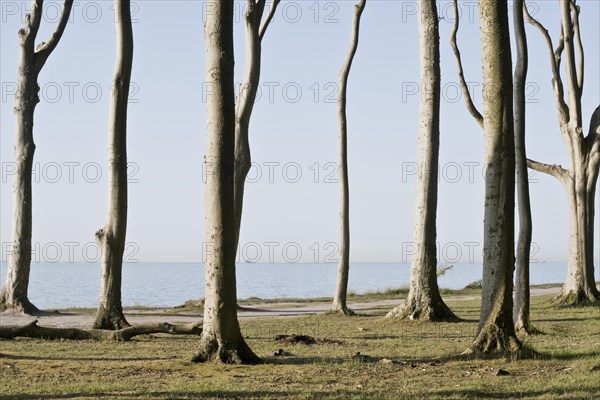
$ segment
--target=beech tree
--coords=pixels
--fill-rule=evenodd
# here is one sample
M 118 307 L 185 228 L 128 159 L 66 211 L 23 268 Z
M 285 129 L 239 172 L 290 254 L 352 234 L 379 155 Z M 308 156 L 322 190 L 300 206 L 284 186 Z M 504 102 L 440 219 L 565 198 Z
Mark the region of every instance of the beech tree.
M 38 77 L 46 62 L 59 43 L 67 24 L 73 4 L 73 0 L 65 0 L 60 17 L 50 38 L 36 46 L 36 41 L 42 18 L 44 0 L 32 0 L 31 10 L 26 16 L 24 27 L 18 31 L 19 43 L 19 54 L 18 79 L 14 110 L 16 130 L 15 155 L 17 168 L 14 180 L 12 228 L 12 250 L 9 257 L 6 279 L 0 293 L 0 307 L 12 309 L 27 313 L 33 313 L 39 310 L 29 301 L 28 292 L 31 263 L 32 239 L 32 172 L 35 148 L 33 132 L 35 108 L 39 102 L 39 92 Z
M 340 126 L 340 200 L 341 205 L 340 216 L 340 258 L 338 262 L 338 274 L 336 292 L 332 306 L 332 311 L 348 315 L 352 314 L 347 305 L 347 293 L 349 274 L 350 237 L 349 220 L 349 192 L 348 171 L 347 148 L 347 117 L 346 113 L 347 93 L 347 87 L 349 75 L 354 57 L 358 47 L 360 27 L 360 20 L 366 4 L 366 0 L 361 0 L 355 7 L 354 13 L 352 35 L 350 47 L 340 74 L 340 93 L 338 101 L 338 115 Z
M 560 302 L 568 304 L 582 304 L 600 301 L 600 294 L 594 280 L 594 230 L 595 196 L 600 164 L 600 105 L 595 109 L 590 119 L 588 134 L 584 135 L 583 125 L 582 100 L 584 80 L 584 51 L 580 33 L 579 17 L 580 9 L 575 0 L 560 0 L 561 24 L 560 36 L 556 49 L 547 30 L 525 10 L 527 19 L 542 33 L 548 49 L 553 79 L 552 80 L 560 130 L 568 152 L 570 165 L 568 169 L 561 166 L 528 160 L 528 168 L 556 177 L 563 186 L 567 194 L 570 222 L 568 252 L 568 274 L 561 291 L 557 297 Z M 560 69 L 563 58 L 567 89 L 566 94 Z
M 525 333 L 531 333 L 530 312 L 530 281 L 529 277 L 532 234 L 532 222 L 528 171 L 525 141 L 525 122 L 526 100 L 525 93 L 528 64 L 528 54 L 527 41 L 524 22 L 524 0 L 514 0 L 513 16 L 517 55 L 517 61 L 514 76 L 514 115 L 515 149 L 517 187 L 517 197 L 519 220 L 519 230 L 516 254 L 516 274 L 514 318 L 516 330 Z
M 419 28 L 421 87 L 423 88 L 420 105 L 418 140 L 418 163 L 420 171 L 416 181 L 416 189 L 414 219 L 414 244 L 416 248 L 412 261 L 409 293 L 405 302 L 388 313 L 387 317 L 394 317 L 440 321 L 454 321 L 458 319 L 441 298 L 437 280 L 437 231 L 436 227 L 440 136 L 440 109 L 441 95 L 440 84 L 441 80 L 439 42 L 439 19 L 435 0 L 422 0 L 419 4 Z
M 513 320 L 513 275 L 515 258 L 514 231 L 515 186 L 515 139 L 514 134 L 512 82 L 512 66 L 508 18 L 507 0 L 479 0 L 479 8 L 482 54 L 484 111 L 482 115 L 474 105 L 464 79 L 461 60 L 456 41 L 456 36 L 459 26 L 459 20 L 457 0 L 453 0 L 455 15 L 455 23 L 451 40 L 456 57 L 460 80 L 468 110 L 484 129 L 485 152 L 484 163 L 486 172 L 485 187 L 484 220 L 483 280 L 480 320 L 476 337 L 465 353 L 500 351 L 509 351 L 514 352 L 520 350 L 521 344 L 516 336 Z
M 100 292 L 100 300 L 94 324 L 95 329 L 121 329 L 130 325 L 124 317 L 121 299 L 122 267 L 126 239 L 127 221 L 127 198 L 128 193 L 127 178 L 127 115 L 134 47 L 131 17 L 130 0 L 115 0 L 116 54 L 116 62 L 112 85 L 109 115 L 109 130 L 108 141 L 109 163 L 109 198 L 106 224 L 103 228 L 97 231 L 95 235 L 102 254 L 102 274 Z
M 205 182 L 205 236 L 208 250 L 205 255 L 205 299 L 203 329 L 199 349 L 191 360 L 195 362 L 220 361 L 226 363 L 258 363 L 262 361 L 253 353 L 242 336 L 237 315 L 235 254 L 236 256 L 236 227 L 234 211 L 234 178 L 236 117 L 234 91 L 234 59 L 233 32 L 234 0 L 221 0 L 206 3 L 207 10 L 204 30 L 206 51 L 206 82 L 213 90 L 207 101 L 208 124 L 205 163 L 206 178 Z
M 243 198 L 246 178 L 251 167 L 251 155 L 249 141 L 249 125 L 260 81 L 261 65 L 262 40 L 281 0 L 274 0 L 266 19 L 262 23 L 266 0 L 247 0 L 245 17 L 246 29 L 246 62 L 243 82 L 239 90 L 235 121 L 235 152 L 234 189 L 235 237 L 235 249 L 238 246 L 243 208 Z

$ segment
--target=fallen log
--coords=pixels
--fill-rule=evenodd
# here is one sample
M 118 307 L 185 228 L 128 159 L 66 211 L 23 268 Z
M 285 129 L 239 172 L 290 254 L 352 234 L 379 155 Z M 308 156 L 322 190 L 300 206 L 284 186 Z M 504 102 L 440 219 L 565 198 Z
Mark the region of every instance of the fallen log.
M 117 330 L 88 329 L 70 328 L 46 327 L 38 325 L 38 321 L 35 320 L 25 325 L 17 326 L 4 326 L 0 325 L 0 339 L 11 339 L 19 337 L 46 339 L 90 340 L 109 341 L 128 341 L 132 338 L 139 335 L 162 333 L 177 335 L 200 335 L 202 331 L 202 321 L 184 324 L 156 323 L 134 325 Z

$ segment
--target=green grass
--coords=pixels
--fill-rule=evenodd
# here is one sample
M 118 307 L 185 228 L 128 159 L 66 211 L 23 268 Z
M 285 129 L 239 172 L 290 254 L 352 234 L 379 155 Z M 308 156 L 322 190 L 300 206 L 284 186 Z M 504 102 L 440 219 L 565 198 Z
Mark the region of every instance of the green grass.
M 132 398 L 273 399 L 391 399 L 412 398 L 435 399 L 527 398 L 600 399 L 600 371 L 590 371 L 600 363 L 600 307 L 558 308 L 546 297 L 534 297 L 532 307 L 533 323 L 546 334 L 525 338 L 526 346 L 537 351 L 535 358 L 512 361 L 500 358 L 481 359 L 458 357 L 474 337 L 479 313 L 479 301 L 451 301 L 452 309 L 468 322 L 436 324 L 382 319 L 382 315 L 348 317 L 321 315 L 282 319 L 241 320 L 242 330 L 249 344 L 268 363 L 258 366 L 198 365 L 188 362 L 198 343 L 198 337 L 166 336 L 142 337 L 130 342 L 115 343 L 86 341 L 81 342 L 22 339 L 0 342 L 0 399 Z M 341 345 L 284 345 L 274 340 L 275 334 L 307 334 L 319 338 L 341 340 Z M 394 360 L 393 364 L 354 362 L 350 357 L 356 353 Z M 290 356 L 274 357 L 270 354 L 282 347 Z M 510 371 L 510 376 L 494 376 L 498 368 Z

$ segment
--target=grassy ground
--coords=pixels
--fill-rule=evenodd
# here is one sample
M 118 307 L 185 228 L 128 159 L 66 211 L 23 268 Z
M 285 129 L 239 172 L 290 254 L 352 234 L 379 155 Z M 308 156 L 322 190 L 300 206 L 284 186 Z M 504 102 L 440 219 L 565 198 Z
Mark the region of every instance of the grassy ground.
M 431 324 L 409 321 L 389 321 L 380 315 L 349 317 L 322 315 L 291 319 L 243 320 L 242 329 L 250 345 L 268 363 L 257 366 L 198 365 L 188 362 L 198 342 L 198 337 L 154 336 L 121 343 L 24 340 L 0 341 L 0 399 L 130 398 L 275 399 L 395 399 L 408 398 L 441 399 L 524 398 L 600 399 L 600 307 L 556 308 L 547 297 L 535 297 L 532 302 L 534 324 L 545 334 L 525 338 L 526 345 L 539 353 L 535 358 L 513 361 L 500 358 L 480 359 L 456 357 L 473 340 L 479 312 L 477 301 L 450 301 L 451 308 L 468 322 Z M 292 333 L 337 340 L 342 344 L 292 345 L 275 342 L 275 335 Z M 357 352 L 377 358 L 389 358 L 393 363 L 352 361 L 351 356 Z M 282 347 L 289 355 L 273 358 L 272 352 Z M 509 376 L 495 376 L 498 369 L 509 371 Z

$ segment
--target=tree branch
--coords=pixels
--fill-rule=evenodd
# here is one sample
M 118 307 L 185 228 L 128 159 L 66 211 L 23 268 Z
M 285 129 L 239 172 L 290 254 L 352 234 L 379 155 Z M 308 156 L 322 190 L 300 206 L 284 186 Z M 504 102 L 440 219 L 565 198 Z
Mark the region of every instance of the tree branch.
M 543 163 L 528 159 L 527 164 L 528 168 L 532 169 L 536 171 L 550 175 L 558 179 L 562 183 L 564 184 L 566 179 L 569 174 L 568 170 L 564 169 L 561 165 L 552 165 Z
M 281 0 L 274 0 L 271 5 L 270 11 L 259 30 L 259 39 L 262 41 L 267 29 L 275 14 L 277 7 L 279 4 Z
M 472 100 L 471 94 L 465 80 L 460 51 L 457 44 L 457 35 L 459 27 L 459 16 L 457 0 L 453 0 L 454 12 L 454 24 L 450 40 L 451 45 L 455 56 L 459 78 L 459 82 L 465 101 L 467 109 L 482 129 L 483 128 L 484 120 L 482 114 L 477 109 Z
M 553 79 L 555 98 L 561 120 L 565 125 L 569 119 L 569 109 L 564 100 L 564 89 L 560 73 L 560 62 L 562 51 L 564 47 L 564 36 L 561 27 L 561 36 L 556 51 L 554 49 L 552 41 L 548 31 L 541 23 L 531 16 L 525 4 L 524 7 L 524 13 L 527 21 L 538 29 L 543 36 L 546 42 L 550 57 L 550 61 Z
M 62 13 L 53 33 L 47 42 L 42 42 L 37 48 L 37 60 L 38 68 L 42 69 L 41 68 L 45 63 L 50 54 L 53 52 L 61 38 L 68 22 L 73 3 L 73 0 L 65 0 L 63 6 Z
M 580 11 L 580 7 L 576 4 L 575 0 L 571 0 L 571 6 L 573 14 L 573 32 L 575 40 L 575 45 L 577 48 L 578 57 L 577 80 L 578 87 L 580 96 L 581 96 L 583 92 L 584 76 L 584 51 L 581 38 L 579 18 Z
M 41 21 L 43 9 L 43 0 L 32 0 L 31 5 L 31 11 L 26 15 L 25 29 L 18 32 L 26 38 L 24 39 L 32 42 L 29 44 L 33 45 L 39 29 Z

